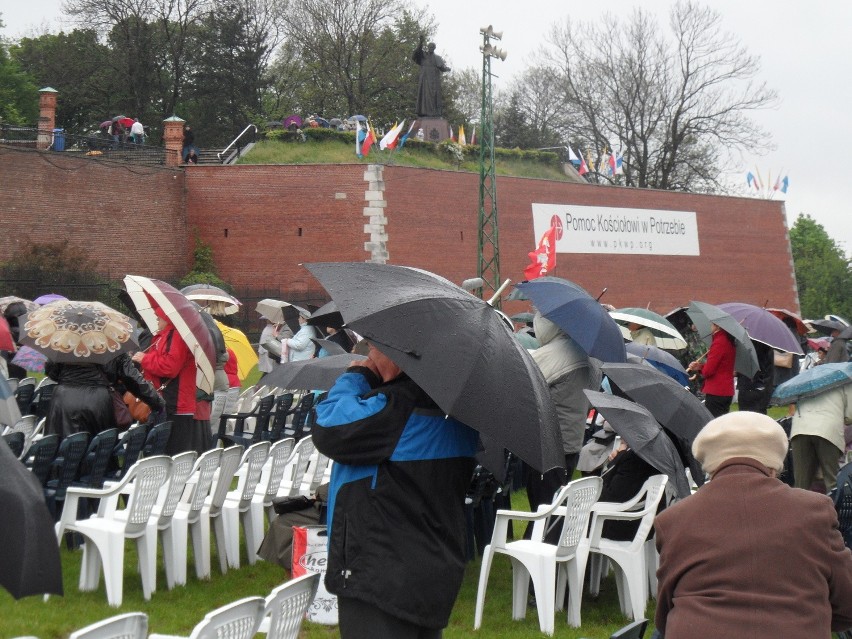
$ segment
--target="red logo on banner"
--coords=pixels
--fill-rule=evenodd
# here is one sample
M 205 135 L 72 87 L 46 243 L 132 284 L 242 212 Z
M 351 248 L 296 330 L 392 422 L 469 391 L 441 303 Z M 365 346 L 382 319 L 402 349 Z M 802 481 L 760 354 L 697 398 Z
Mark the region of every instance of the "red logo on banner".
M 556 228 L 556 239 L 557 241 L 561 239 L 563 235 L 563 225 L 561 219 L 558 215 L 552 215 L 550 222 L 550 226 Z

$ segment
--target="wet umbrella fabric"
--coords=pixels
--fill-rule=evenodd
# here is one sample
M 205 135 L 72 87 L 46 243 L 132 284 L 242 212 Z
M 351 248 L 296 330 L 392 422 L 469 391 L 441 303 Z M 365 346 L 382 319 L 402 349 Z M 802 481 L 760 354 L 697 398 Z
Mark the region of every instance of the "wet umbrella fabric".
M 604 361 L 619 362 L 626 362 L 626 353 L 623 339 L 617 324 L 600 303 L 581 287 L 574 283 L 561 278 L 547 276 L 517 284 L 516 289 L 532 301 L 543 316 L 553 322 L 568 335 L 577 342 L 587 355 Z
M 698 301 L 691 301 L 687 311 L 688 315 L 695 325 L 702 340 L 709 346 L 712 341 L 712 333 L 711 324 L 715 324 L 728 333 L 734 338 L 736 347 L 735 370 L 749 377 L 753 377 L 759 371 L 759 365 L 754 347 L 746 330 L 733 316 L 714 305 Z
M 295 313 L 309 313 L 306 309 L 288 302 L 284 301 L 267 298 L 258 302 L 255 310 L 263 317 L 274 323 L 281 324 L 285 323 L 286 317 L 285 313 L 287 309 L 291 309 Z
M 685 439 L 691 444 L 700 431 L 713 417 L 707 408 L 690 392 L 670 377 L 656 370 L 649 371 L 645 365 L 626 363 L 604 363 L 600 368 L 609 379 L 614 393 L 622 395 L 648 409 L 659 423 L 676 435 Z
M 634 355 L 645 361 L 658 370 L 664 373 L 685 387 L 689 385 L 688 373 L 678 359 L 663 349 L 648 345 L 631 342 L 626 344 L 626 350 L 628 355 Z
M 38 297 L 33 300 L 34 304 L 44 305 L 56 301 L 64 301 L 69 299 L 59 294 L 49 293 L 50 294 L 45 294 Z
M 288 129 L 292 124 L 298 127 L 302 127 L 302 118 L 297 115 L 293 114 L 286 117 L 283 121 L 283 126 Z
M 767 310 L 757 306 L 743 303 L 725 303 L 717 305 L 720 309 L 730 314 L 745 328 L 750 338 L 767 345 L 777 350 L 803 355 L 801 347 L 798 340 L 783 321 Z
M 841 331 L 837 338 L 842 339 L 852 339 L 852 326 L 846 328 Z
M 6 296 L 1 298 L 0 299 L 0 314 L 5 314 L 7 308 L 12 304 L 19 302 L 23 304 L 26 309 L 26 313 L 38 309 L 40 306 L 32 301 L 15 296 Z
M 9 385 L 6 378 L 0 373 L 0 425 L 12 427 L 20 420 L 21 414 L 13 391 Z
M 4 468 L 0 476 L 0 511 L 3 515 L 0 519 L 0 584 L 8 590 L 15 599 L 38 594 L 63 594 L 62 574 L 59 549 L 56 538 L 53 519 L 46 505 L 42 488 L 35 476 L 17 459 L 4 441 L 0 441 L 0 467 Z
M 225 341 L 226 346 L 233 351 L 237 359 L 238 375 L 241 381 L 246 379 L 259 360 L 256 352 L 245 334 L 238 329 L 227 326 L 221 322 L 217 321 L 217 324 Z
M 47 359 L 47 357 L 34 349 L 24 345 L 20 347 L 10 362 L 30 372 L 44 372 Z
M 267 386 L 295 390 L 327 390 L 331 388 L 337 379 L 350 365 L 354 361 L 366 360 L 367 356 L 344 353 L 319 358 L 290 362 L 278 365 L 268 374 L 263 378 L 263 384 Z
M 659 471 L 668 476 L 669 482 L 673 484 L 679 497 L 688 497 L 691 492 L 682 461 L 675 445 L 655 418 L 645 407 L 623 398 L 595 391 L 583 390 L 590 402 L 609 423 L 613 429 L 637 455 Z
M 325 351 L 326 356 L 345 354 L 348 353 L 340 344 L 326 339 L 316 339 L 312 338 L 311 341 L 317 346 Z
M 307 321 L 309 325 L 317 326 L 327 328 L 341 329 L 344 323 L 342 317 L 336 305 L 332 300 L 322 306 L 311 314 Z
M 626 325 L 636 323 L 651 329 L 658 347 L 675 350 L 683 349 L 687 347 L 686 341 L 674 325 L 663 316 L 647 309 L 632 307 L 627 307 L 610 311 L 610 316 L 618 322 L 622 322 L 619 327 L 625 339 L 631 339 L 630 332 Z
M 414 268 L 370 263 L 317 263 L 305 265 L 325 288 L 337 305 L 347 326 L 361 334 L 398 365 L 448 414 L 480 432 L 485 448 L 501 453 L 504 446 L 540 472 L 565 464 L 560 432 L 549 390 L 538 366 L 516 339 L 498 314 L 485 302 L 440 276 Z
M 152 333 L 158 331 L 158 323 L 152 305 L 159 306 L 175 327 L 194 357 L 196 365 L 196 386 L 208 393 L 212 393 L 216 360 L 216 354 L 213 340 L 199 310 L 179 291 L 170 285 L 162 281 L 141 276 L 127 275 L 124 279 L 124 285 L 134 305 Z
M 835 330 L 842 331 L 847 327 L 843 323 L 836 320 L 824 319 L 819 319 L 815 320 L 810 320 L 810 323 L 816 332 L 829 337 Z
M 800 316 L 784 308 L 768 308 L 765 309 L 783 321 L 785 319 L 790 320 L 795 323 L 796 331 L 799 335 L 805 335 L 811 331 Z
M 100 123 L 99 128 L 101 129 L 105 129 L 109 128 L 112 124 L 113 120 L 109 119 L 111 120 L 106 120 Z
M 203 307 L 209 307 L 213 315 L 229 315 L 237 313 L 241 304 L 237 299 L 222 289 L 218 287 L 208 284 L 194 284 L 183 288 L 180 290 L 187 298 L 196 302 Z
M 16 351 L 16 346 L 7 320 L 2 316 L 0 316 L 0 350 L 4 350 L 12 353 Z
M 120 354 L 136 350 L 138 346 L 135 336 L 136 322 L 129 317 L 99 302 L 56 301 L 28 313 L 19 333 L 19 342 L 36 350 L 53 362 L 106 364 Z
M 804 371 L 776 387 L 770 400 L 771 405 L 780 406 L 792 404 L 804 399 L 817 396 L 838 387 L 852 383 L 852 362 L 838 363 L 822 364 Z

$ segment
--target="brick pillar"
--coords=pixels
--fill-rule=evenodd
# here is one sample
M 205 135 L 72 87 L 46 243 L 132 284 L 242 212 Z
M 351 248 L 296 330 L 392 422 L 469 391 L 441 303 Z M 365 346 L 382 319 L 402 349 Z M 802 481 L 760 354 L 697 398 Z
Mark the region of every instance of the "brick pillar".
M 45 87 L 39 91 L 39 106 L 40 112 L 38 124 L 38 129 L 37 148 L 40 150 L 47 150 L 51 145 L 53 141 L 53 130 L 55 126 L 55 117 L 58 91 L 50 87 Z
M 176 116 L 172 116 L 164 121 L 164 141 L 166 154 L 165 159 L 166 166 L 179 166 L 182 160 L 181 153 L 183 145 L 183 126 L 186 121 Z

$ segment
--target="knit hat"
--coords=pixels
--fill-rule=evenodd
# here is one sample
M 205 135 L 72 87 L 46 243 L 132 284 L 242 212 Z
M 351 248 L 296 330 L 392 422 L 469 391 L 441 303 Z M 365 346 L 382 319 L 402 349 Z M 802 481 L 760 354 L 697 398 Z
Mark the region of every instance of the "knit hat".
M 782 427 L 773 419 L 765 415 L 747 411 L 735 411 L 711 420 L 700 432 L 693 443 L 692 449 L 693 455 L 707 473 L 712 475 L 723 462 L 733 457 L 746 457 L 754 459 L 769 468 L 778 471 L 782 470 L 788 447 L 788 439 Z

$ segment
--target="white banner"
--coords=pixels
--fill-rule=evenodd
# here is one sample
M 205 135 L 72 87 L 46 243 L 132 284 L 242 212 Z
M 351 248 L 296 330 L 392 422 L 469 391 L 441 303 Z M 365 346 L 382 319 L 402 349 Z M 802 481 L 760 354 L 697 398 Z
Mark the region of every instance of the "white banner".
M 544 232 L 556 224 L 556 253 L 584 253 L 668 255 L 700 256 L 696 216 L 695 212 L 565 205 L 533 203 L 532 208 L 536 247 Z

